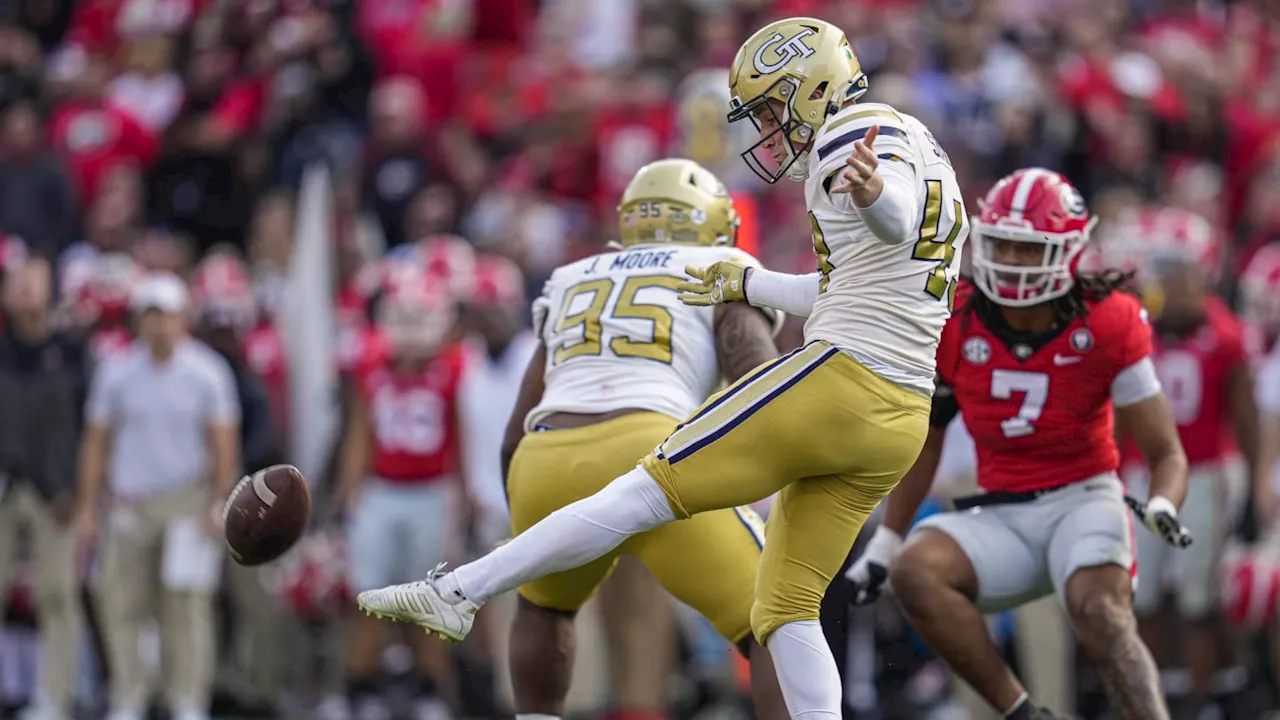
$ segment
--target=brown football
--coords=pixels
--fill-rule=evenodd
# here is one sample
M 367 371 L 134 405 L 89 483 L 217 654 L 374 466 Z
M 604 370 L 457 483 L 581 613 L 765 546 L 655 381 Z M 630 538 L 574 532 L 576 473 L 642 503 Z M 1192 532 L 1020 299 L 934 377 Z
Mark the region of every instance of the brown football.
M 232 557 L 239 565 L 252 566 L 269 562 L 283 555 L 302 535 L 307 525 L 310 511 L 310 495 L 306 480 L 296 467 L 289 465 L 275 465 L 242 478 L 233 489 L 224 508 L 225 541 Z

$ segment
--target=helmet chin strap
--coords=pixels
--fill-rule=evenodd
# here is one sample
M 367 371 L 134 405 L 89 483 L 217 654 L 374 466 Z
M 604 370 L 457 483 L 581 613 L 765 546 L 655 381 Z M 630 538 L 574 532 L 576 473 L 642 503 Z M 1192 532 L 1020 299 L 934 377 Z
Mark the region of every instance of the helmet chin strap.
M 786 173 L 787 178 L 795 182 L 804 182 L 807 178 L 809 174 L 808 161 L 810 150 L 807 149 L 795 155 L 792 149 L 788 148 L 789 154 L 793 154 L 794 159 Z

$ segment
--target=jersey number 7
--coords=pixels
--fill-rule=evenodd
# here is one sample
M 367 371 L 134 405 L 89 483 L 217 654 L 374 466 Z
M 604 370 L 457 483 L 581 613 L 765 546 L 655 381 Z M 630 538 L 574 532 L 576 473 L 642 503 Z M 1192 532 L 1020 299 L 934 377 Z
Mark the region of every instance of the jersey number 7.
M 1002 431 L 1006 438 L 1024 437 L 1035 432 L 1034 422 L 1040 418 L 1045 406 L 1049 390 L 1049 377 L 1047 373 L 997 369 L 992 371 L 991 380 L 991 396 L 996 399 L 1005 400 L 1012 399 L 1015 393 L 1023 393 L 1022 402 L 1016 415 L 1000 422 Z
M 668 309 L 656 304 L 635 302 L 637 294 L 646 288 L 662 288 L 674 292 L 681 279 L 669 275 L 631 276 L 622 285 L 615 299 L 614 291 L 617 284 L 612 278 L 600 278 L 580 283 L 567 289 L 554 328 L 557 336 L 567 333 L 575 333 L 581 327 L 581 341 L 574 342 L 570 339 L 561 340 L 553 355 L 555 365 L 578 356 L 598 356 L 603 353 L 602 334 L 602 318 L 646 320 L 652 323 L 652 339 L 635 339 L 625 336 L 617 336 L 610 340 L 609 348 L 617 357 L 639 357 L 669 364 L 672 360 L 672 335 L 673 317 Z M 590 295 L 586 308 L 570 313 L 577 298 Z

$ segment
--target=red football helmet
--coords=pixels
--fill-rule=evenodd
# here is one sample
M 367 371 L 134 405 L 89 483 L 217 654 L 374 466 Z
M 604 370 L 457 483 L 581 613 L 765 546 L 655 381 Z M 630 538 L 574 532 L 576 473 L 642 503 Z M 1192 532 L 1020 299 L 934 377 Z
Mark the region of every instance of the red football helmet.
M 1257 630 L 1271 624 L 1280 608 L 1280 561 L 1273 548 L 1254 549 L 1250 548 L 1229 548 L 1222 559 L 1221 600 L 1224 616 L 1232 624 Z
M 311 533 L 300 539 L 296 546 L 267 572 L 267 587 L 281 597 L 283 604 L 299 617 L 311 620 L 330 620 L 340 617 L 351 601 L 347 576 L 347 556 L 343 533 L 330 531 Z
M 1077 259 L 1084 248 L 1096 223 L 1078 190 L 1061 174 L 1040 168 L 1020 169 L 999 181 L 979 203 L 980 214 L 971 219 L 973 242 L 972 264 L 975 284 L 992 302 L 1009 307 L 1031 306 L 1065 295 L 1074 285 Z M 1024 265 L 1001 261 L 1000 248 L 1003 243 L 1031 244 L 1042 249 L 1038 262 Z
M 508 258 L 497 255 L 483 255 L 477 258 L 470 302 L 478 306 L 488 306 L 511 307 L 522 305 L 524 298 L 524 277 L 518 266 Z
M 227 325 L 240 330 L 248 330 L 257 320 L 257 300 L 247 266 L 238 256 L 225 252 L 215 252 L 200 262 L 191 279 L 191 293 L 193 305 L 201 317 L 214 320 L 218 325 Z
M 466 300 L 470 295 L 476 271 L 476 253 L 472 245 L 464 238 L 454 235 L 435 235 L 424 238 L 417 243 L 414 254 L 417 263 L 432 279 L 435 283 L 442 284 L 452 299 L 456 301 Z
M 1272 338 L 1280 334 L 1280 244 L 1273 243 L 1263 246 L 1250 258 L 1239 279 L 1239 290 L 1242 318 L 1268 338 Z
M 1153 279 L 1155 269 L 1162 263 L 1190 264 L 1203 268 L 1209 280 L 1215 280 L 1220 273 L 1223 255 L 1221 238 L 1208 221 L 1198 214 L 1181 208 L 1158 206 L 1124 214 L 1102 244 L 1103 254 L 1109 267 L 1137 271 L 1144 282 Z
M 390 345 L 392 353 L 398 356 L 429 356 L 441 347 L 452 333 L 456 316 L 456 305 L 441 285 L 427 273 L 412 264 L 398 263 L 388 275 L 383 296 L 377 311 L 377 327 Z

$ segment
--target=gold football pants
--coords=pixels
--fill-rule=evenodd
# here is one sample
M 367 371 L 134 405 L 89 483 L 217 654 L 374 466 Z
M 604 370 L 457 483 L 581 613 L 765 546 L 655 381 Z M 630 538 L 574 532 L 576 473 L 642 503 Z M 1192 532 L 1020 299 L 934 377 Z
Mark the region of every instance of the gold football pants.
M 686 521 L 672 523 L 632 537 L 610 553 L 577 568 L 543 577 L 518 588 L 521 595 L 539 607 L 569 611 L 577 611 L 609 574 L 621 553 L 636 555 L 665 590 L 706 616 L 726 639 L 736 643 L 750 632 L 750 616 L 763 537 L 763 524 L 751 509 L 721 508 Z M 670 435 L 677 421 L 652 412 L 637 412 L 590 426 L 530 433 L 521 440 L 511 465 L 507 484 L 513 534 L 519 534 L 556 510 L 598 492 L 616 478 L 634 469 L 638 460 Z
M 840 571 L 855 538 L 871 512 L 915 462 L 927 434 L 930 400 L 881 378 L 833 346 L 819 340 L 759 367 L 725 390 L 712 397 L 641 463 L 644 468 L 663 488 L 677 516 L 685 518 L 721 508 L 745 505 L 781 491 L 769 517 L 751 617 L 751 628 L 762 645 L 774 630 L 787 622 L 818 619 L 821 600 L 833 576 Z

